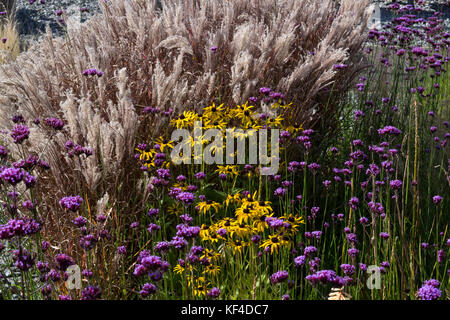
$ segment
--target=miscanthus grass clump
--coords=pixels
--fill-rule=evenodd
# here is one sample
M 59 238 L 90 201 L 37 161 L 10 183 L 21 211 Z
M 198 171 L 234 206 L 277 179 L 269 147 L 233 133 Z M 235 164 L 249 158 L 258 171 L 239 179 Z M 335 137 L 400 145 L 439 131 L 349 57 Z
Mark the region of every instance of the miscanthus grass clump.
M 79 65 L 78 87 L 46 111 L 20 108 L 8 119 L 0 139 L 0 185 L 2 196 L 0 250 L 5 263 L 0 264 L 0 289 L 3 297 L 15 299 L 330 299 L 447 299 L 449 278 L 448 256 L 450 242 L 448 232 L 450 189 L 448 48 L 449 36 L 438 13 L 428 19 L 417 18 L 413 7 L 391 6 L 398 16 L 380 29 L 360 30 L 358 36 L 368 40 L 355 54 L 367 66 L 348 79 L 349 90 L 341 92 L 335 78 L 320 87 L 328 99 L 316 100 L 317 108 L 329 112 L 313 118 L 291 90 L 283 87 L 277 68 L 247 88 L 244 96 L 223 88 L 226 77 L 213 84 L 213 94 L 190 105 L 173 97 L 174 91 L 155 103 L 152 86 L 148 99 L 136 100 L 141 78 L 133 88 L 126 84 L 136 75 L 107 63 L 90 66 Z M 203 54 L 225 58 L 232 54 L 225 46 L 211 41 L 200 51 L 193 28 L 183 48 L 164 44 L 169 53 L 176 47 L 193 59 L 189 64 L 180 61 L 180 73 L 188 72 Z M 264 176 L 265 164 L 250 162 L 252 141 L 259 141 L 262 130 L 279 134 L 276 141 L 267 141 L 267 156 L 271 161 L 278 148 L 279 164 L 277 172 Z M 218 143 L 228 132 L 234 133 L 234 141 L 247 141 L 244 161 L 229 163 L 209 163 L 204 154 L 216 159 L 238 156 L 228 143 Z M 145 4 L 138 1 L 106 8 L 105 21 L 116 21 L 111 12 L 127 12 Z M 350 63 L 335 60 L 330 67 L 334 76 L 352 69 Z M 168 19 L 181 8 L 171 2 L 158 14 Z M 187 134 L 181 142 L 171 135 L 177 128 Z M 263 15 L 250 0 L 241 7 Z M 219 4 L 211 3 L 203 15 L 211 14 Z M 344 0 L 337 15 L 352 6 Z M 302 62 L 315 61 L 314 49 Z M 115 86 L 96 87 L 109 81 Z M 103 105 L 106 95 L 112 100 Z

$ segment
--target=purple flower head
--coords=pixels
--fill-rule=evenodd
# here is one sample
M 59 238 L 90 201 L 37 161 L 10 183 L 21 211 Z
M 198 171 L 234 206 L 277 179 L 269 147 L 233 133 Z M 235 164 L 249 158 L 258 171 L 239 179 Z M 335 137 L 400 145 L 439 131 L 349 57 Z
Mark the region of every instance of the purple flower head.
M 50 243 L 47 241 L 42 241 L 41 246 L 42 251 L 44 251 L 44 252 L 48 250 L 50 246 Z
M 81 299 L 84 300 L 97 300 L 101 298 L 101 296 L 102 292 L 100 288 L 96 286 L 88 286 L 82 291 L 82 295 Z
M 321 166 L 319 164 L 315 163 L 312 163 L 308 165 L 308 169 L 313 173 L 317 173 L 315 172 L 320 169 Z
M 13 219 L 9 220 L 6 224 L 0 226 L 0 239 L 10 239 L 14 237 L 18 237 L 35 234 L 39 231 L 41 227 L 39 223 L 34 220 L 30 218 L 22 218 L 20 219 Z
M 261 87 L 259 90 L 260 93 L 263 94 L 269 94 L 271 91 L 271 89 L 267 87 Z
M 127 247 L 125 246 L 119 246 L 117 249 L 117 253 L 120 255 L 126 255 L 127 251 Z
M 380 235 L 381 238 L 384 239 L 388 239 L 389 237 L 389 233 L 383 232 L 381 232 Z
M 176 226 L 177 230 L 176 237 L 188 238 L 188 239 L 196 237 L 199 233 L 201 229 L 200 227 L 196 226 L 188 226 L 181 224 Z
M 378 129 L 378 133 L 381 137 L 382 136 L 386 134 L 394 135 L 398 135 L 402 133 L 402 131 L 397 128 L 396 128 L 392 126 L 385 126 L 384 128 Z
M 281 270 L 271 275 L 270 280 L 272 284 L 275 284 L 280 283 L 288 279 L 288 272 L 284 270 Z
M 194 173 L 194 177 L 198 180 L 204 179 L 206 176 L 204 172 L 199 172 L 195 174 Z
M 186 190 L 189 192 L 194 192 L 198 190 L 198 187 L 194 185 L 191 185 L 187 186 Z
M 393 190 L 397 190 L 401 188 L 402 186 L 402 181 L 400 180 L 391 180 L 390 183 L 390 188 Z
M 147 214 L 150 217 L 154 217 L 158 215 L 159 213 L 159 209 L 157 208 L 153 208 L 149 209 L 149 210 Z
M 369 222 L 368 218 L 364 217 L 361 217 L 359 221 L 360 221 L 360 224 L 365 225 Z
M 154 248 L 155 252 L 166 252 L 170 250 L 170 243 L 166 241 L 161 241 L 156 244 Z
M 348 233 L 346 237 L 349 242 L 353 244 L 357 244 L 358 240 L 357 242 L 357 237 L 355 233 Z
M 439 264 L 440 263 L 444 263 L 446 256 L 446 255 L 445 251 L 441 249 L 442 250 L 438 250 L 437 259 Z
M 438 288 L 440 285 L 439 281 L 438 281 L 434 279 L 430 279 L 430 280 L 425 281 L 423 285 L 428 285 L 433 287 Z
M 150 251 L 146 250 L 142 250 L 139 254 L 135 267 L 133 274 L 136 276 L 140 276 L 150 273 L 148 272 L 162 271 L 164 272 L 166 268 L 166 262 L 161 259 L 161 257 L 157 256 L 151 255 Z
M 335 287 L 341 287 L 346 284 L 345 283 L 344 279 L 336 275 L 335 271 L 331 270 L 322 270 L 318 271 L 313 274 L 309 275 L 305 278 L 310 284 L 314 286 L 319 283 L 324 284 L 330 284 Z
M 436 300 L 440 298 L 442 294 L 441 290 L 438 288 L 434 286 L 426 284 L 425 284 L 417 291 L 416 296 L 421 300 Z
M 57 268 L 62 271 L 64 271 L 70 266 L 75 264 L 74 260 L 69 256 L 65 254 L 59 254 L 55 256 L 55 260 L 57 264 Z
M 187 192 L 181 192 L 174 198 L 179 201 L 183 203 L 186 206 L 188 206 L 192 204 L 195 200 L 195 196 L 193 193 Z
M 77 196 L 71 196 L 63 197 L 59 202 L 59 203 L 62 207 L 71 211 L 76 212 L 79 208 L 83 200 L 79 195 L 75 195 Z
M 36 268 L 38 269 L 41 274 L 46 273 L 50 270 L 49 268 L 49 264 L 47 262 L 45 263 L 41 261 L 38 261 L 36 264 Z
M 82 276 L 83 276 L 87 278 L 91 278 L 93 276 L 93 272 L 92 271 L 88 269 L 85 269 L 81 272 Z
M 344 274 L 348 276 L 352 276 L 355 272 L 356 270 L 355 266 L 348 264 L 341 264 L 341 269 L 344 273 Z
M 97 243 L 98 239 L 95 235 L 91 234 L 86 234 L 80 239 L 79 243 L 82 248 L 86 250 L 90 250 L 95 247 L 96 243 Z
M 15 267 L 22 271 L 26 271 L 33 267 L 34 263 L 34 258 L 27 250 L 23 249 L 19 250 L 14 250 L 13 253 L 13 259 L 15 262 Z
M 348 65 L 346 64 L 335 64 L 334 63 L 333 68 L 337 70 L 341 70 L 347 68 Z
M 182 237 L 177 236 L 173 237 L 171 242 L 170 242 L 172 246 L 176 249 L 181 249 L 185 247 L 189 243 Z
M 7 168 L 0 168 L 0 179 L 14 186 L 18 183 L 24 178 L 25 172 L 20 168 L 11 167 Z
M 78 227 L 82 227 L 82 226 L 86 225 L 87 222 L 86 218 L 82 217 L 83 216 L 80 216 L 76 217 L 73 221 L 72 219 L 72 223 Z
M 150 223 L 147 229 L 149 233 L 152 233 L 160 230 L 161 228 L 160 226 L 153 223 Z
M 141 291 L 139 292 L 142 297 L 145 297 L 151 294 L 153 294 L 157 292 L 157 288 L 154 284 L 146 283 L 143 286 Z
M 207 292 L 207 296 L 214 299 L 218 298 L 221 293 L 221 290 L 219 288 L 215 287 L 213 288 Z
M 348 255 L 353 258 L 356 258 L 357 254 L 358 256 L 359 250 L 355 248 L 351 248 L 347 250 Z
M 253 235 L 251 239 L 252 242 L 256 244 L 259 243 L 259 242 L 261 238 L 259 235 Z
M 287 189 L 281 187 L 277 188 L 274 192 L 274 196 L 285 196 L 287 192 Z
M 444 198 L 438 195 L 437 195 L 432 197 L 434 205 L 435 204 L 439 204 L 443 199 Z
M 56 130 L 61 130 L 64 126 L 64 122 L 62 120 L 55 118 L 47 118 L 43 120 L 45 121 L 45 123 L 49 126 L 55 129 Z
M 306 261 L 306 256 L 302 255 L 299 256 L 294 259 L 294 261 L 295 267 L 299 267 L 304 265 Z
M 313 231 L 312 233 L 311 231 L 311 236 L 317 240 L 320 240 L 322 233 L 322 231 Z
M 221 236 L 221 237 L 225 237 L 226 233 L 227 235 L 227 230 L 223 228 L 221 228 L 217 230 L 217 234 Z
M 309 246 L 305 247 L 304 251 L 304 255 L 307 257 L 311 257 L 312 255 L 316 254 L 318 250 L 317 249 L 316 247 L 312 246 Z
M 356 197 L 352 197 L 349 202 L 350 207 L 355 210 L 358 208 L 359 203 L 359 199 Z
M 29 137 L 30 131 L 28 127 L 26 125 L 18 124 L 11 130 L 11 136 L 16 144 L 20 144 L 26 139 Z
M 162 179 L 166 179 L 166 180 L 170 178 L 170 170 L 168 169 L 158 169 L 157 172 L 158 177 L 160 177 Z

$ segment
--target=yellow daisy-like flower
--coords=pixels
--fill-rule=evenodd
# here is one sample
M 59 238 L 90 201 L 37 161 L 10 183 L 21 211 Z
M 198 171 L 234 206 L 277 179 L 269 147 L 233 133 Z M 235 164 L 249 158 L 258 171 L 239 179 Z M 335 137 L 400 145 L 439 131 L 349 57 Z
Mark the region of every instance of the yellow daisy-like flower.
M 228 217 L 221 220 L 217 223 L 217 229 L 223 228 L 228 230 L 228 228 L 230 228 L 236 224 L 236 221 L 233 219 Z
M 160 145 L 160 148 L 163 153 L 164 151 L 164 149 L 169 148 L 169 149 L 173 149 L 173 144 L 174 142 L 170 140 L 166 139 L 161 136 L 155 140 L 156 145 L 157 144 Z
M 302 124 L 295 123 L 291 125 L 290 125 L 286 128 L 286 132 L 287 131 L 292 134 L 294 134 L 298 132 L 303 131 L 303 127 Z
M 203 252 L 201 256 L 200 255 L 200 260 L 205 259 L 209 259 L 212 261 L 216 261 L 220 258 L 221 254 L 210 249 L 206 248 Z
M 242 223 L 235 223 L 230 230 L 230 237 L 233 237 L 234 233 L 235 234 L 240 237 L 247 237 L 255 232 L 255 230 L 252 226 Z
M 228 194 L 226 199 L 225 202 L 226 207 L 227 207 L 231 204 L 240 204 L 241 202 L 240 193 L 235 193 L 237 194 L 233 195 Z
M 208 290 L 208 286 L 211 284 L 208 282 L 207 283 L 204 277 L 200 277 L 196 279 L 191 280 L 194 288 L 194 295 L 197 296 L 206 296 L 207 293 L 209 289 Z
M 198 114 L 196 112 L 190 111 L 184 111 L 179 117 L 170 121 L 170 124 L 178 129 L 185 128 L 191 126 L 193 126 L 194 122 L 198 120 L 199 118 Z
M 226 128 L 227 124 L 227 123 L 226 119 L 222 118 L 218 119 L 215 119 L 207 120 L 204 126 L 204 128 L 205 130 L 210 129 L 216 129 L 223 130 Z
M 257 232 L 264 232 L 264 230 L 268 228 L 268 223 L 266 222 L 266 218 L 270 217 L 274 214 L 272 213 L 268 214 L 262 214 L 258 216 L 253 219 L 253 226 L 256 228 Z
M 235 214 L 237 218 L 238 223 L 247 223 L 249 219 L 253 218 L 259 214 L 259 207 L 256 203 L 252 202 L 249 202 L 244 200 L 244 201 L 241 207 L 236 210 Z
M 270 127 L 280 127 L 282 125 L 282 121 L 284 120 L 282 116 L 278 115 L 277 117 L 273 118 L 271 117 L 267 119 L 267 125 Z
M 276 254 L 281 245 L 285 244 L 285 242 L 280 235 L 276 234 L 274 235 L 269 235 L 269 239 L 265 240 L 260 246 L 260 247 L 265 249 L 270 246 L 270 251 L 272 255 L 275 250 Z
M 252 134 L 247 135 L 250 136 L 254 134 L 254 132 L 259 132 L 257 131 L 263 128 L 262 123 L 261 125 L 258 121 L 254 121 L 252 122 L 248 122 L 246 127 L 244 128 L 247 129 L 254 129 L 252 130 L 247 130 Z
M 271 202 L 269 201 L 261 201 L 257 202 L 257 209 L 259 213 L 263 213 L 267 215 L 270 215 L 273 211 L 272 207 L 271 206 Z
M 280 108 L 284 109 L 288 109 L 292 107 L 293 103 L 291 102 L 292 103 L 281 105 L 280 104 Z
M 239 141 L 242 141 L 247 139 L 247 138 L 255 136 L 257 134 L 257 130 L 262 127 L 260 126 L 256 126 L 256 128 L 251 128 L 252 130 L 248 130 L 246 129 L 250 129 L 251 123 L 250 124 L 249 126 L 242 129 L 241 130 L 234 128 L 229 129 L 230 131 L 230 137 Z
M 205 214 L 211 210 L 214 210 L 217 214 L 221 206 L 220 203 L 208 200 L 207 201 L 203 201 L 199 203 L 198 202 L 199 213 L 201 214 Z
M 214 102 L 212 105 L 203 109 L 203 119 L 206 120 L 213 120 L 221 118 L 223 118 L 225 110 L 224 104 L 217 106 L 216 106 Z
M 167 208 L 167 212 L 170 214 L 172 214 L 179 215 L 183 213 L 183 207 L 182 205 L 178 203 L 174 203 Z
M 210 241 L 212 243 L 218 242 L 221 237 L 216 233 L 218 232 L 211 232 L 209 233 L 203 237 L 202 236 L 202 241 Z
M 249 219 L 252 215 L 252 211 L 247 207 L 241 207 L 236 210 L 235 214 L 237 218 L 238 224 L 247 223 Z
M 248 243 L 239 239 L 234 239 L 236 240 L 229 241 L 228 246 L 232 248 L 233 249 L 233 253 L 240 252 L 238 253 L 242 252 L 243 248 L 249 245 L 248 244 Z
M 153 149 L 147 150 L 149 151 L 139 149 L 139 148 L 134 149 L 140 153 L 139 159 L 142 163 L 145 166 L 149 168 L 152 166 L 154 166 L 153 159 L 154 161 L 154 156 L 156 153 L 157 152 Z
M 218 169 L 217 168 L 215 172 L 216 172 L 219 174 L 225 174 L 228 176 L 236 176 L 239 174 L 238 169 L 236 165 L 227 165 L 225 166 L 217 165 Z
M 203 240 L 204 240 L 209 237 L 210 231 L 210 227 L 204 224 L 202 224 L 201 227 L 199 234 L 202 239 Z
M 253 194 L 253 195 L 249 193 L 246 197 L 243 198 L 243 201 L 253 202 L 257 202 L 258 201 L 257 192 L 256 190 Z
M 195 267 L 187 263 L 183 266 L 182 266 L 179 264 L 176 265 L 173 269 L 173 271 L 177 274 L 181 274 L 185 272 L 189 272 L 197 270 L 195 268 Z
M 302 216 L 299 216 L 291 214 L 288 214 L 281 217 L 280 218 L 284 219 L 286 223 L 290 224 L 292 226 L 288 229 L 290 232 L 291 233 L 295 233 L 297 232 L 300 225 L 301 224 L 305 224 L 305 222 Z
M 236 109 L 234 111 L 234 116 L 241 120 L 241 124 L 245 125 L 244 126 L 250 122 L 250 124 L 253 120 L 253 113 L 252 108 L 254 108 L 254 106 L 248 106 L 248 102 L 246 102 L 246 103 L 242 105 L 238 105 Z
M 220 266 L 211 264 L 207 266 L 206 266 L 203 272 L 205 274 L 211 275 L 212 276 L 216 276 L 220 273 L 221 269 Z

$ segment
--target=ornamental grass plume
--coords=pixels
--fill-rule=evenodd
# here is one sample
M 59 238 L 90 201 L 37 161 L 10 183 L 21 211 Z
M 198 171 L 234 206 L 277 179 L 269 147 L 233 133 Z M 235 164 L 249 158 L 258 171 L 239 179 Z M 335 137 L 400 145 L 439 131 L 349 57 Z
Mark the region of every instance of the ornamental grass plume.
M 15 0 L 0 1 L 0 11 L 6 14 L 0 15 L 0 40 L 1 38 L 0 47 L 0 64 L 7 63 L 15 60 L 20 53 L 20 47 L 19 34 L 17 30 L 17 23 L 14 16 L 15 12 Z

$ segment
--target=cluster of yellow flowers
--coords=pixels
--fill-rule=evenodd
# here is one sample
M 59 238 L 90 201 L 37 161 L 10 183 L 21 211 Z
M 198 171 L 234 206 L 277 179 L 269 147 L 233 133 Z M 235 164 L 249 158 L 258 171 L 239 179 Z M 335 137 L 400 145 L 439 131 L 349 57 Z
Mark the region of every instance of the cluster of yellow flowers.
M 289 250 L 293 247 L 295 235 L 304 222 L 300 214 L 287 206 L 275 210 L 283 212 L 274 212 L 272 202 L 261 200 L 262 195 L 260 191 L 256 191 L 252 194 L 242 192 L 235 188 L 230 188 L 225 192 L 226 198 L 221 202 L 213 201 L 204 197 L 194 204 L 202 224 L 199 233 L 203 250 L 198 259 L 204 263 L 195 263 L 186 259 L 175 266 L 173 272 L 183 276 L 192 293 L 197 296 L 205 296 L 212 283 L 221 271 L 221 259 L 229 254 L 236 255 L 245 255 L 250 247 L 254 249 L 253 253 L 264 250 L 272 255 L 278 254 L 281 248 Z M 303 130 L 301 125 L 286 123 L 282 115 L 291 105 L 282 105 L 275 102 L 266 113 L 259 113 L 255 111 L 255 107 L 247 103 L 233 107 L 226 107 L 222 104 L 217 106 L 213 103 L 198 113 L 194 111 L 185 111 L 170 121 L 170 125 L 175 129 L 194 130 L 197 121 L 201 121 L 202 130 L 213 129 L 218 129 L 222 131 L 239 128 L 247 131 L 238 131 L 244 140 L 251 133 L 263 128 L 275 128 L 289 132 L 290 136 L 294 137 Z M 159 145 L 160 149 L 140 147 L 136 149 L 139 153 L 141 164 L 150 170 L 171 166 L 170 160 L 160 156 L 162 152 L 166 154 L 173 148 L 175 143 L 162 136 L 152 141 L 152 146 Z M 241 170 L 243 165 L 217 165 L 202 166 L 205 172 L 218 176 L 224 175 L 234 181 L 233 186 L 239 177 L 252 178 L 252 170 Z M 178 202 L 174 202 L 164 209 L 168 213 L 179 216 L 185 212 L 183 205 Z M 185 180 L 172 183 L 170 187 L 186 191 L 189 187 L 189 181 Z M 280 225 L 274 228 L 271 224 L 272 220 L 276 220 Z M 191 147 L 193 148 L 195 143 L 192 138 Z
M 267 219 L 273 216 L 274 212 L 269 201 L 258 201 L 256 191 L 253 195 L 243 196 L 239 193 L 228 196 L 225 202 L 225 207 L 234 206 L 234 217 L 226 217 L 209 226 L 203 225 L 200 234 L 203 241 L 208 242 L 212 244 L 221 241 L 225 242 L 226 247 L 232 248 L 234 253 L 241 252 L 244 248 L 252 243 L 252 237 L 262 235 L 270 228 Z M 285 246 L 289 248 L 293 245 L 292 241 L 294 236 L 298 231 L 300 224 L 304 223 L 301 216 L 291 213 L 286 213 L 277 219 L 283 220 L 283 224 L 282 228 L 278 228 L 273 232 L 260 245 L 261 249 L 268 250 L 272 253 L 277 252 L 281 246 Z
M 209 129 L 218 129 L 225 133 L 225 130 L 231 130 L 237 139 L 245 139 L 259 130 L 263 128 L 275 128 L 285 130 L 292 134 L 297 133 L 303 129 L 301 124 L 293 123 L 286 124 L 286 119 L 282 116 L 284 112 L 291 107 L 291 104 L 281 104 L 277 102 L 273 103 L 267 112 L 263 113 L 255 111 L 255 106 L 251 105 L 247 103 L 233 107 L 225 107 L 223 103 L 217 106 L 214 103 L 210 106 L 203 108 L 201 113 L 193 111 L 185 111 L 170 121 L 170 125 L 175 129 L 182 129 L 193 130 L 195 122 L 201 122 L 201 126 L 202 132 Z M 139 159 L 143 165 L 149 168 L 162 167 L 169 167 L 171 163 L 170 159 L 166 159 L 163 165 L 156 165 L 155 162 L 158 152 L 153 148 L 143 149 L 138 147 L 135 151 L 139 152 Z M 163 152 L 174 147 L 174 141 L 159 135 L 152 143 L 160 146 L 160 152 Z M 229 170 L 232 166 L 223 167 L 219 166 L 218 170 Z M 193 149 L 196 142 L 191 136 L 190 143 Z M 210 141 L 202 137 L 201 140 L 202 145 Z M 237 175 L 237 171 L 233 169 L 232 174 Z M 228 174 L 231 172 L 224 172 L 223 173 Z

